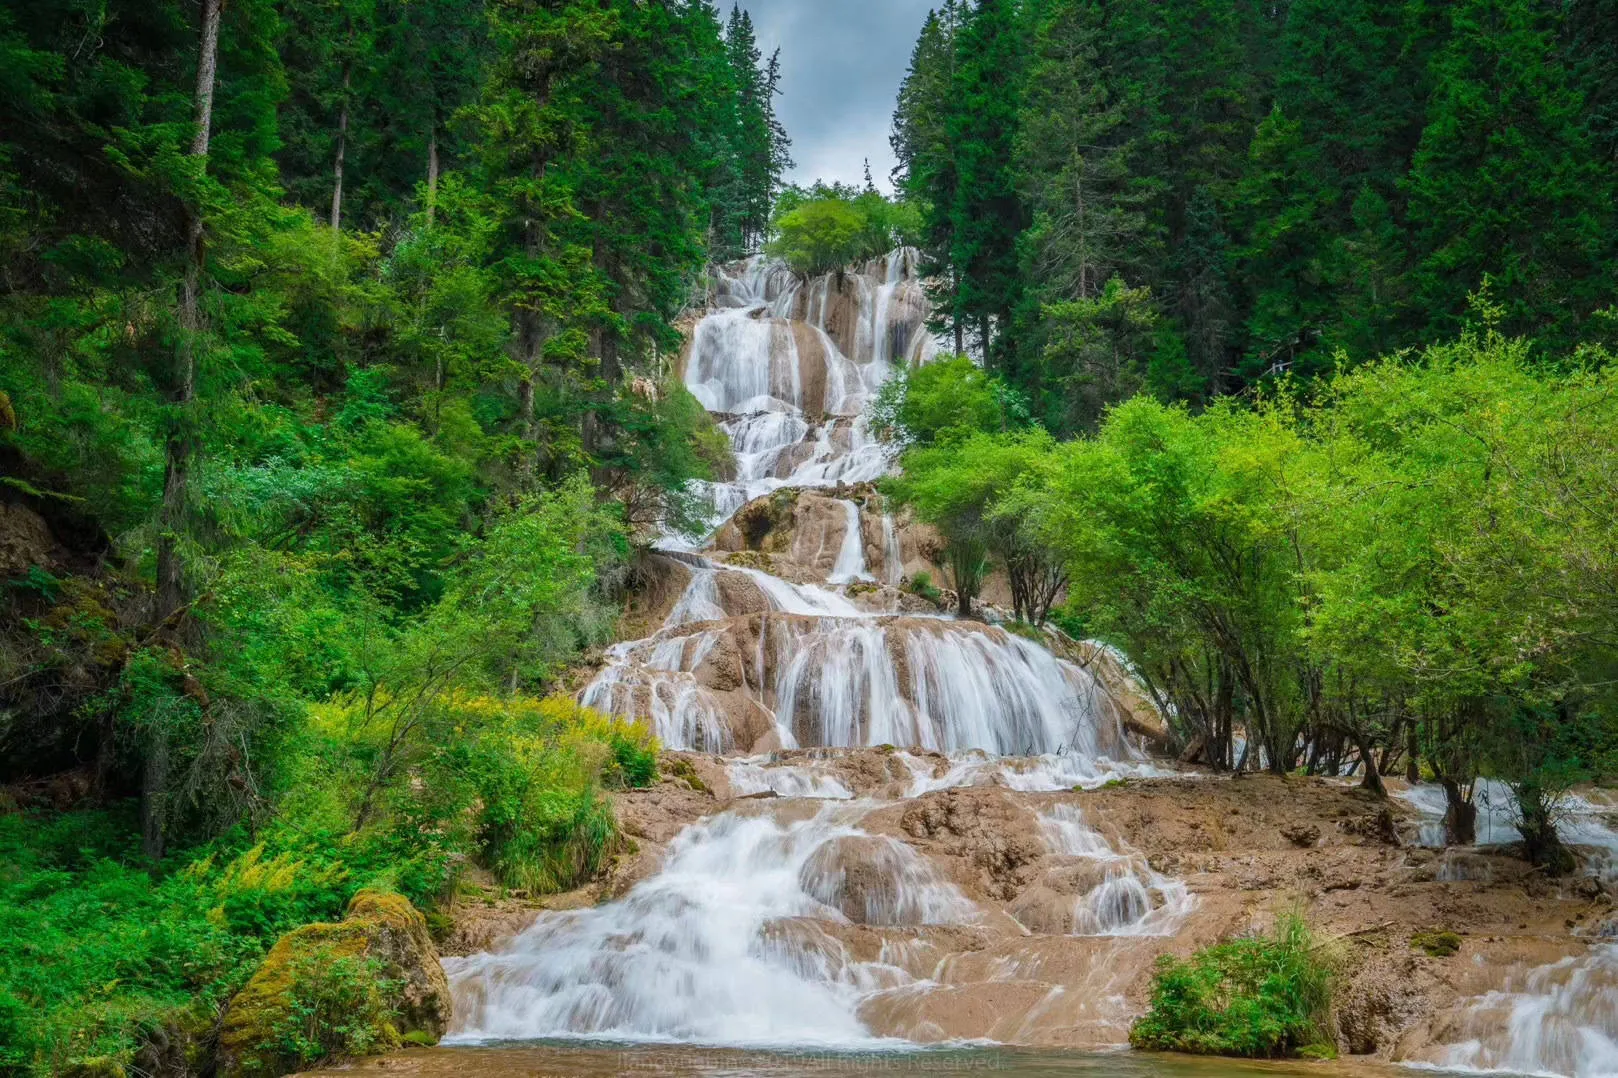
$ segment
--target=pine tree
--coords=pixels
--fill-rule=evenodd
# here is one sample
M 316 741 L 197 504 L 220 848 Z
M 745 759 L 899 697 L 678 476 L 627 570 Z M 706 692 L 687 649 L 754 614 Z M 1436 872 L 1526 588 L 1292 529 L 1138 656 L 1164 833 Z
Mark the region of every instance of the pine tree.
M 951 262 L 958 273 L 961 315 L 977 329 L 986 362 L 1006 362 L 995 329 L 1007 330 L 1020 301 L 1021 275 L 1017 257 L 1018 237 L 1027 223 L 1014 166 L 1014 148 L 1020 111 L 1027 43 L 1018 7 L 1010 0 L 980 0 L 968 15 L 955 42 L 956 68 L 945 130 L 956 161 L 956 181 L 949 210 L 952 239 Z
M 965 318 L 961 303 L 960 272 L 954 261 L 954 225 L 951 213 L 957 184 L 957 165 L 947 121 L 952 105 L 956 67 L 956 40 L 965 11 L 961 0 L 947 0 L 940 10 L 930 13 L 913 53 L 909 70 L 901 86 L 890 141 L 898 161 L 892 179 L 900 194 L 923 208 L 922 271 L 934 284 L 934 307 L 940 312 L 936 324 L 953 335 L 956 353 L 965 352 Z
M 1530 0 L 1465 0 L 1452 6 L 1449 41 L 1433 60 L 1435 89 L 1409 180 L 1411 221 L 1418 250 L 1414 302 L 1427 314 L 1431 333 L 1453 334 L 1466 314 L 1467 298 L 1489 275 L 1497 298 L 1506 305 L 1508 332 L 1540 332 L 1548 344 L 1566 343 L 1575 338 L 1577 319 L 1610 300 L 1610 265 L 1604 268 L 1599 257 L 1612 225 L 1614 173 L 1595 157 L 1581 114 L 1583 102 L 1556 55 L 1551 22 Z
M 1093 0 L 1058 0 L 1050 5 L 1034 36 L 1033 60 L 1017 144 L 1017 166 L 1034 224 L 1025 238 L 1026 274 L 1048 300 L 1087 299 L 1097 296 L 1107 281 L 1125 267 L 1149 261 L 1152 244 L 1144 209 L 1152 193 L 1149 179 L 1132 174 L 1131 159 L 1137 150 L 1137 132 L 1132 121 L 1141 104 L 1120 95 L 1107 59 L 1114 49 L 1106 30 L 1104 5 Z

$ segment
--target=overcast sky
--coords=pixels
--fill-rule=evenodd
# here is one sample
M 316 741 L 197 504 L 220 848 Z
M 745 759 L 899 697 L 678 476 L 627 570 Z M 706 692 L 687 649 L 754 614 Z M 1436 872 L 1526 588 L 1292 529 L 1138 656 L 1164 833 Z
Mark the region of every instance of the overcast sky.
M 783 95 L 777 105 L 793 142 L 792 151 L 797 166 L 789 178 L 803 184 L 818 178 L 856 183 L 862 180 L 864 158 L 869 157 L 877 184 L 886 191 L 894 161 L 888 139 L 897 92 L 926 15 L 938 0 L 743 0 L 742 6 L 751 13 L 761 48 L 766 57 L 779 45 L 783 64 Z M 729 0 L 720 0 L 724 15 L 729 13 Z

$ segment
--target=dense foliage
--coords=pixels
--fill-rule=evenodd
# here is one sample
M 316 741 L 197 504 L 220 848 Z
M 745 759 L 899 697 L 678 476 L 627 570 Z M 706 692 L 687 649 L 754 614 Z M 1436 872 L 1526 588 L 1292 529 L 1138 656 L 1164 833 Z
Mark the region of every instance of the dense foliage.
M 1186 960 L 1163 955 L 1154 976 L 1150 1010 L 1131 1028 L 1130 1039 L 1135 1048 L 1257 1058 L 1297 1057 L 1330 1058 L 1336 1055 L 1331 1010 L 1334 970 L 1331 955 L 1299 916 L 1286 916 L 1265 936 L 1238 937 L 1199 951 Z
M 641 541 L 706 513 L 689 484 L 730 465 L 725 439 L 672 375 L 676 316 L 702 284 L 705 263 L 759 248 L 790 160 L 775 109 L 780 63 L 760 57 L 748 16 L 697 0 L 543 3 L 526 0 L 49 1 L 0 4 L 0 644 L 0 1052 L 0 1071 L 153 1069 L 144 1052 L 221 1003 L 279 931 L 336 914 L 362 884 L 394 889 L 427 906 L 447 899 L 462 866 L 481 863 L 503 885 L 537 892 L 569 888 L 599 869 L 618 841 L 603 791 L 656 780 L 656 746 L 647 732 L 551 699 L 567 669 L 608 637 Z M 315 1050 L 332 1030 L 293 1031 Z
M 940 325 L 1032 399 L 1035 415 L 1058 436 L 1096 427 L 1105 406 L 1145 389 L 1164 399 L 1201 403 L 1287 373 L 1322 375 L 1345 353 L 1352 362 L 1453 338 L 1464 322 L 1468 294 L 1492 277 L 1503 305 L 1501 331 L 1530 338 L 1551 355 L 1590 336 L 1590 318 L 1618 294 L 1618 171 L 1613 170 L 1615 61 L 1612 10 L 1601 0 L 1548 5 L 1522 0 L 1230 3 L 1190 0 L 1123 5 L 1096 0 L 946 0 L 921 31 L 899 99 L 893 133 L 899 191 L 923 207 L 922 246 L 934 274 Z
M 776 201 L 767 252 L 801 274 L 814 276 L 837 272 L 884 255 L 898 247 L 916 243 L 919 218 L 914 205 L 890 199 L 876 190 L 868 174 L 864 189 L 841 184 L 818 182 L 809 188 L 787 187 Z
M 1007 569 L 1020 617 L 1039 624 L 1062 594 L 1058 624 L 1121 646 L 1193 755 L 1221 768 L 1337 773 L 1348 764 L 1375 790 L 1391 767 L 1442 782 L 1450 798 L 1450 833 L 1461 843 L 1473 840 L 1472 784 L 1479 775 L 1497 776 L 1515 789 L 1528 857 L 1557 871 L 1569 866 L 1554 829 L 1560 800 L 1573 785 L 1615 773 L 1618 719 L 1613 643 L 1618 619 L 1607 584 L 1618 560 L 1618 376 L 1605 353 L 1589 350 L 1555 374 L 1536 367 L 1530 345 L 1482 327 L 1418 357 L 1395 357 L 1331 377 L 1304 399 L 1284 390 L 1247 402 L 1228 400 L 1199 414 L 1142 395 L 1110 410 L 1096 434 L 1060 444 L 1039 427 L 1020 427 L 994 406 L 996 380 L 963 358 L 912 373 L 878 403 L 874 416 L 907 441 L 903 473 L 888 489 L 941 531 L 958 592 L 968 596 L 991 564 Z M 951 425 L 939 431 L 925 421 L 939 400 L 951 400 Z

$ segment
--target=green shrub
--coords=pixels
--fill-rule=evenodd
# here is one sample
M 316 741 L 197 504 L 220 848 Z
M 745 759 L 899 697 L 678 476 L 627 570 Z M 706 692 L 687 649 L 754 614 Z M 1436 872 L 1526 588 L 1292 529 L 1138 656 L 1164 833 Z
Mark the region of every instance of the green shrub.
M 124 819 L 108 812 L 60 815 L 12 814 L 0 816 L 0 968 L 0 1073 L 47 1075 L 85 1066 L 90 1061 L 116 1069 L 129 1061 L 150 1031 L 182 1024 L 188 1011 L 219 1006 L 246 976 L 261 950 L 258 941 L 240 938 L 209 917 L 209 898 L 192 878 L 151 872 L 143 863 Z
M 1301 916 L 1283 917 L 1271 935 L 1233 939 L 1200 951 L 1188 959 L 1161 957 L 1154 979 L 1150 1011 L 1131 1029 L 1131 1045 L 1141 1049 L 1258 1058 L 1302 1057 L 1319 1058 L 1334 1055 L 1331 1014 L 1334 962 L 1324 953 Z
M 632 733 L 616 728 L 610 736 L 610 744 L 613 760 L 612 776 L 628 789 L 643 789 L 652 786 L 658 779 L 657 750 Z
M 293 964 L 287 1012 L 275 1027 L 273 1043 L 266 1047 L 276 1056 L 307 1066 L 331 1059 L 365 1056 L 396 1047 L 400 1041 L 392 1024 L 396 1012 L 388 1001 L 397 990 L 394 983 L 381 978 L 382 962 L 370 957 L 339 954 L 328 948 L 300 956 Z
M 942 602 L 942 593 L 933 583 L 930 573 L 923 571 L 919 571 L 908 580 L 905 585 L 906 590 L 936 605 Z

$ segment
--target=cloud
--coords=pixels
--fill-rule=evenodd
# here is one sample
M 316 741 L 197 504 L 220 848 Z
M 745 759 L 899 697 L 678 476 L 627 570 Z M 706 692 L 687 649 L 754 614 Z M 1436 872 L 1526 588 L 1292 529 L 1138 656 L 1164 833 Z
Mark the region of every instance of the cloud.
M 741 5 L 750 12 L 765 56 L 781 48 L 783 93 L 777 107 L 793 141 L 793 155 L 797 165 L 790 179 L 806 183 L 815 179 L 860 183 L 867 156 L 878 184 L 885 187 L 894 162 L 888 138 L 899 86 L 926 15 L 938 0 L 747 0 Z

